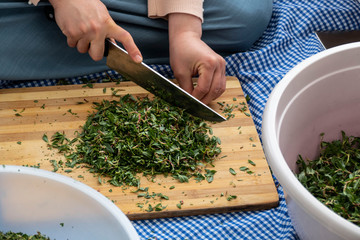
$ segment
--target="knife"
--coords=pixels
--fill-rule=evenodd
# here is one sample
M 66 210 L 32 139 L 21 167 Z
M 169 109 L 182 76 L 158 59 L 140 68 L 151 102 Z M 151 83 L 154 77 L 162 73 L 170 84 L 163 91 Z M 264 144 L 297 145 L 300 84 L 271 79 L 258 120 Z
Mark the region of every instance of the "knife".
M 209 121 L 213 121 L 217 122 L 226 121 L 224 117 L 205 104 L 200 101 L 171 81 L 154 70 L 144 63 L 135 63 L 130 57 L 124 49 L 108 39 L 105 39 L 105 48 L 104 55 L 107 59 L 106 63 L 108 67 L 116 71 L 126 78 L 134 82 L 151 93 L 161 98 L 172 105 L 182 108 L 192 115 Z M 45 6 L 45 14 L 50 21 L 55 21 L 55 16 L 53 6 Z
M 205 104 L 200 101 L 171 81 L 154 70 L 144 63 L 135 63 L 123 48 L 106 38 L 105 45 L 105 51 L 104 55 L 107 59 L 106 63 L 108 67 L 116 71 L 126 78 L 134 82 L 151 93 L 159 97 L 173 105 L 184 109 L 192 115 L 209 121 L 214 121 L 218 122 L 227 120 L 225 118 Z
M 349 31 L 334 31 L 320 32 L 316 32 L 316 34 L 325 49 L 331 48 L 340 45 L 360 41 L 360 31 L 358 30 L 351 30 Z

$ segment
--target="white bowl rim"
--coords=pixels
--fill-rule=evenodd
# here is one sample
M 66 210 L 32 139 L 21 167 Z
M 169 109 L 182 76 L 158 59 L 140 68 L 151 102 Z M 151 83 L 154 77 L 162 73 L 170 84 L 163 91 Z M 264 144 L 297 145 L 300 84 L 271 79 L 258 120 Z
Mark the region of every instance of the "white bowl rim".
M 13 173 L 40 177 L 64 184 L 79 191 L 93 199 L 103 206 L 106 210 L 110 212 L 117 221 L 124 226 L 124 230 L 131 239 L 140 239 L 140 238 L 130 221 L 124 213 L 109 199 L 89 186 L 72 178 L 53 172 L 47 170 L 31 167 L 20 166 L 12 165 L 0 165 L 0 173 Z
M 360 42 L 341 45 L 333 48 L 327 49 L 312 56 L 300 63 L 287 73 L 284 77 L 275 87 L 269 97 L 263 114 L 262 137 L 265 152 L 270 166 L 276 177 L 284 188 L 285 192 L 292 197 L 292 200 L 296 202 L 305 211 L 312 216 L 319 222 L 333 232 L 337 232 L 342 231 L 343 236 L 356 237 L 360 237 L 360 227 L 343 218 L 324 205 L 318 200 L 301 184 L 288 166 L 281 152 L 280 147 L 276 143 L 279 139 L 276 141 L 271 140 L 271 136 L 276 136 L 278 139 L 278 134 L 275 128 L 277 107 L 282 94 L 286 89 L 288 85 L 295 76 L 299 74 L 310 65 L 324 58 L 342 51 L 356 48 L 360 48 Z M 279 158 L 274 159 L 274 155 Z

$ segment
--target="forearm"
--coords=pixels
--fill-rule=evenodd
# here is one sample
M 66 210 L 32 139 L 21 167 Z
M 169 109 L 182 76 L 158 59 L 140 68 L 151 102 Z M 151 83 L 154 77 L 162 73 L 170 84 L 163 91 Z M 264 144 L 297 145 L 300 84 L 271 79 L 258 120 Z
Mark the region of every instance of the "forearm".
M 200 39 L 202 35 L 202 24 L 201 19 L 193 15 L 182 13 L 171 13 L 173 14 L 169 14 L 168 19 L 169 33 L 169 37 L 170 45 L 177 38 L 181 35 L 186 35 L 190 37 L 195 37 Z

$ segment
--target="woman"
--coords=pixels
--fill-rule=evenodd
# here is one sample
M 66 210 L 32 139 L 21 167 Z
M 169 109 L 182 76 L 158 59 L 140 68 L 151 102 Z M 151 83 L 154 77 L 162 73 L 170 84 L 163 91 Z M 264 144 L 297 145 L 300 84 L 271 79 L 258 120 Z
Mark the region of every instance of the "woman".
M 236 52 L 245 51 L 259 38 L 270 20 L 272 9 L 272 0 L 205 0 L 130 0 L 49 0 L 49 2 L 40 2 L 38 6 L 28 5 L 23 1 L 0 0 L 0 80 L 15 80 L 57 78 L 72 77 L 107 70 L 103 55 L 105 38 L 114 39 L 123 45 L 135 62 L 143 61 L 149 64 L 170 64 L 174 73 L 181 87 L 205 103 L 208 103 L 221 95 L 225 89 L 225 62 L 223 57 Z M 56 23 L 47 20 L 44 9 L 51 4 L 54 9 Z M 199 77 L 198 84 L 195 90 L 191 79 L 194 75 Z M 36 4 L 39 0 L 29 0 Z

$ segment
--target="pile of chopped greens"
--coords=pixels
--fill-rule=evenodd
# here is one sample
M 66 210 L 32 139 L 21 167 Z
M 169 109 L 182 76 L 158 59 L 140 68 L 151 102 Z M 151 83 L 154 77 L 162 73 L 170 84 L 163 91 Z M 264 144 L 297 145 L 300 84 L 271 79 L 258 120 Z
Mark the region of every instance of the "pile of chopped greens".
M 116 186 L 124 185 L 139 186 L 139 179 L 136 175 L 141 172 L 146 176 L 154 176 L 159 174 L 170 175 L 182 182 L 186 182 L 192 177 L 201 180 L 207 179 L 210 171 L 213 176 L 213 170 L 206 169 L 206 174 L 203 170 L 208 164 L 212 166 L 212 162 L 221 151 L 219 145 L 221 140 L 212 134 L 212 129 L 206 122 L 187 113 L 183 110 L 168 104 L 161 99 L 135 98 L 131 95 L 125 95 L 118 100 L 110 101 L 104 100 L 100 103 L 94 103 L 95 112 L 89 116 L 81 131 L 75 139 L 71 140 L 61 133 L 54 134 L 49 142 L 46 135 L 42 138 L 48 142 L 49 146 L 63 152 L 67 160 L 66 166 L 74 166 L 78 164 L 85 164 L 91 172 L 95 172 L 102 176 L 110 177 L 110 183 Z
M 19 232 L 17 233 L 9 231 L 9 232 L 4 233 L 0 231 L 0 240 L 50 240 L 50 238 L 49 238 L 44 235 L 42 235 L 39 231 L 37 234 L 33 235 L 29 235 Z
M 330 142 L 326 142 L 322 139 L 320 144 L 321 150 L 319 158 L 313 161 L 305 162 L 300 155 L 297 164 L 298 162 L 300 171 L 297 177 L 302 184 L 320 201 L 342 217 L 360 226 L 360 137 L 348 136 L 342 131 L 342 139 Z

